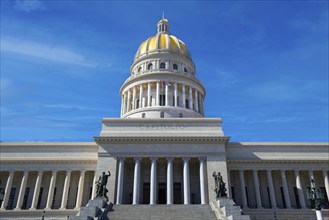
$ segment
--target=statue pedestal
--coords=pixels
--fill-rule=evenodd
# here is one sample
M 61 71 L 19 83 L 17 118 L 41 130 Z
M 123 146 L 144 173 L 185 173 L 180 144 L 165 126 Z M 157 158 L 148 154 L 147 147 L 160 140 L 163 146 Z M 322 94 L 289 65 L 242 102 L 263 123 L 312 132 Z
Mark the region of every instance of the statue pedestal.
M 223 219 L 221 218 L 229 219 L 250 220 L 250 218 L 248 215 L 244 215 L 240 212 L 242 211 L 240 207 L 240 206 L 235 205 L 232 199 L 225 197 L 221 197 L 211 202 L 210 205 L 212 209 L 215 213 L 218 219 Z
M 95 199 L 91 200 L 90 199 L 88 203 L 85 207 L 81 207 L 80 211 L 77 216 L 73 216 L 68 219 L 72 220 L 70 219 L 77 220 L 92 220 L 96 218 L 102 220 L 106 220 L 108 219 L 107 216 L 108 211 L 112 209 L 113 204 L 105 201 L 104 198 L 100 197 L 96 197 Z

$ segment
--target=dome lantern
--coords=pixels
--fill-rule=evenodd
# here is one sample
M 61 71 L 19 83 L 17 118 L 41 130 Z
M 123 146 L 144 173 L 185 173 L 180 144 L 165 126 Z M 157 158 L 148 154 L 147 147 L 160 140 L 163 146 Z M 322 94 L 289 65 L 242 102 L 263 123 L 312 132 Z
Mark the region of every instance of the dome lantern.
M 158 23 L 157 25 L 158 29 L 158 34 L 160 33 L 164 33 L 169 32 L 169 28 L 170 26 L 168 22 L 168 20 L 163 17 Z

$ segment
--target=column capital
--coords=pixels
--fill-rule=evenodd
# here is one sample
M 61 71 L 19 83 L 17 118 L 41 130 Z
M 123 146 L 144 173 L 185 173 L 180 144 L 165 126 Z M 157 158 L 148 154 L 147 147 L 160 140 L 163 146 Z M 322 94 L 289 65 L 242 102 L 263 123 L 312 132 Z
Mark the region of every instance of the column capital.
M 117 157 L 117 160 L 121 161 L 125 161 L 127 159 L 124 157 Z
M 142 158 L 140 157 L 134 157 L 134 161 L 137 162 L 137 161 L 141 162 Z
M 157 161 L 159 159 L 156 157 L 150 157 L 150 160 L 153 161 Z
M 185 161 L 189 161 L 190 159 L 190 157 L 182 157 L 182 159 L 185 163 Z
M 204 161 L 208 158 L 206 157 L 198 157 L 198 159 L 201 163 L 201 161 Z
M 170 161 L 172 162 L 174 159 L 174 157 L 166 157 L 166 160 L 167 162 Z

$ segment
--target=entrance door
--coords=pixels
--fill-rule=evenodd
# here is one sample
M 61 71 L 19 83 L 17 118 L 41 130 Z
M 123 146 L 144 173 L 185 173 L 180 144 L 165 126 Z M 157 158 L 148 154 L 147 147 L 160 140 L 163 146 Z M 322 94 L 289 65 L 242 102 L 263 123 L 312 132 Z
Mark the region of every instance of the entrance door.
M 143 183 L 143 204 L 149 204 L 150 202 L 150 183 Z
M 174 184 L 174 204 L 182 204 L 181 183 L 179 182 L 175 183 Z
M 158 204 L 166 204 L 166 183 L 159 183 L 158 186 Z

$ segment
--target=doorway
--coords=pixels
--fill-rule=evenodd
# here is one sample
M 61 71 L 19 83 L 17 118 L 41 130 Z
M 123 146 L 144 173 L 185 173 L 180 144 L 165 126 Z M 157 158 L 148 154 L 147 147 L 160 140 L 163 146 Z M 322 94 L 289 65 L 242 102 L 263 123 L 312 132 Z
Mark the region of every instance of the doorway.
M 143 183 L 143 204 L 149 204 L 150 202 L 150 183 Z
M 182 204 L 182 197 L 181 184 L 180 182 L 176 182 L 175 184 L 174 182 L 174 204 Z
M 158 183 L 158 204 L 166 204 L 166 183 Z

